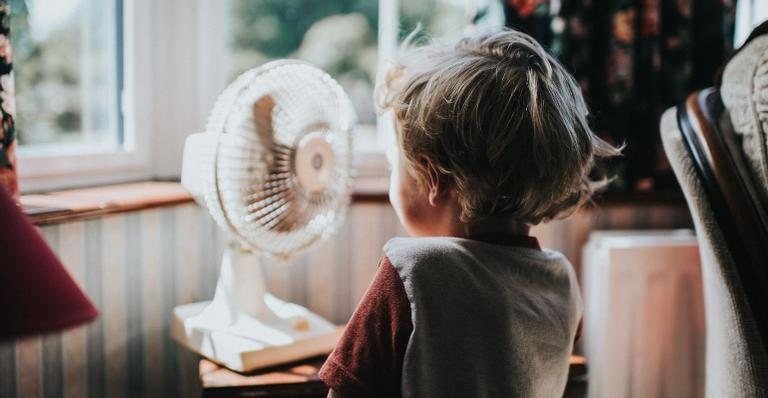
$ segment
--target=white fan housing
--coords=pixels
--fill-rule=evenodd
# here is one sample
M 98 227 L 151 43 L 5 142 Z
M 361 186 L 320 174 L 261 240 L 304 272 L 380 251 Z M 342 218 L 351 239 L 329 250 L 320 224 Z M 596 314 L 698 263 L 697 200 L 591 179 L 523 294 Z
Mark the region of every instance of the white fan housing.
M 303 307 L 280 300 L 267 292 L 258 258 L 261 253 L 284 259 L 334 233 L 343 222 L 348 205 L 351 179 L 352 132 L 356 119 L 354 110 L 346 94 L 336 81 L 320 69 L 300 61 L 283 60 L 271 62 L 242 74 L 221 94 L 210 116 L 205 132 L 191 135 L 186 142 L 181 182 L 232 238 L 225 252 L 213 301 L 175 307 L 172 333 L 175 339 L 187 347 L 234 370 L 245 371 L 329 352 L 339 337 L 339 328 Z

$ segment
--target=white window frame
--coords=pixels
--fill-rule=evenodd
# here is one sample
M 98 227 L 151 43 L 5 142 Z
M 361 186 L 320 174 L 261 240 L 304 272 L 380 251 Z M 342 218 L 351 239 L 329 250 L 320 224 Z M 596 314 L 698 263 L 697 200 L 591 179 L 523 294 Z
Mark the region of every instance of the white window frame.
M 204 0 L 123 0 L 123 117 L 124 145 L 117 150 L 97 150 L 73 147 L 69 149 L 54 152 L 31 148 L 19 150 L 19 179 L 22 192 L 29 193 L 84 186 L 152 179 L 179 179 L 184 141 L 188 134 L 202 131 L 208 114 L 218 94 L 226 85 L 226 54 L 224 22 L 225 11 L 219 2 Z
M 83 186 L 151 179 L 178 180 L 181 170 L 184 141 L 189 134 L 203 131 L 207 117 L 218 95 L 228 84 L 229 57 L 226 7 L 220 2 L 205 0 L 123 0 L 123 116 L 125 143 L 119 151 L 86 151 L 49 153 L 20 150 L 19 174 L 22 193 L 28 193 Z M 399 0 L 379 0 L 378 61 L 379 80 L 388 62 L 396 55 L 398 43 Z M 377 119 L 377 137 L 379 152 L 356 152 L 357 175 L 362 176 L 380 176 L 387 173 L 385 151 L 393 142 L 393 128 L 388 117 Z
M 203 130 L 209 113 L 218 95 L 227 86 L 231 55 L 227 43 L 229 36 L 227 24 L 228 11 L 223 2 L 211 2 L 207 0 L 165 0 L 156 4 L 152 12 L 155 22 L 153 26 L 157 36 L 153 42 L 154 54 L 155 93 L 153 144 L 154 154 L 152 168 L 153 178 L 178 180 L 181 170 L 183 145 L 187 135 Z M 361 176 L 379 176 L 387 174 L 385 147 L 393 141 L 392 128 L 386 117 L 377 119 L 377 138 L 379 151 L 367 152 L 355 152 L 356 175 Z M 380 27 L 386 24 L 387 28 L 378 30 L 379 60 L 379 71 L 396 54 L 398 26 L 398 0 L 379 0 L 379 15 Z M 164 94 L 170 92 L 176 93 L 174 100 L 166 99 Z
M 147 31 L 149 21 L 147 17 L 148 5 L 152 3 L 147 0 L 124 0 L 123 5 L 123 45 L 124 75 L 122 99 L 123 105 L 122 114 L 123 118 L 124 144 L 119 148 L 90 148 L 83 146 L 75 146 L 53 150 L 49 148 L 18 148 L 18 163 L 20 188 L 24 193 L 32 192 L 145 178 L 149 175 L 150 153 L 140 149 L 146 145 L 149 137 L 149 131 L 145 118 L 135 117 L 147 112 L 145 99 L 148 95 L 144 77 L 148 74 L 145 64 L 134 55 L 149 43 L 149 37 L 134 33 Z M 17 68 L 24 68 L 20 63 Z
M 741 46 L 754 28 L 764 21 L 768 20 L 768 1 L 762 0 L 741 0 L 736 3 L 735 25 L 734 40 L 734 47 L 737 48 Z

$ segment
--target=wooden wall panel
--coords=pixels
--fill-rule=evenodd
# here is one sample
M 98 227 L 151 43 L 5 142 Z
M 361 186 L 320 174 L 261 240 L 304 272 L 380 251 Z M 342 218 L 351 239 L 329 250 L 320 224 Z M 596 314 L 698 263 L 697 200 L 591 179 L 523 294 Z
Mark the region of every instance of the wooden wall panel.
M 102 315 L 90 325 L 56 334 L 0 344 L 0 398 L 13 397 L 33 398 L 54 396 L 77 397 L 134 397 L 199 396 L 196 374 L 196 357 L 174 343 L 168 334 L 171 311 L 175 305 L 211 298 L 214 292 L 221 254 L 227 239 L 205 212 L 192 203 L 107 216 L 96 219 L 43 226 L 43 234 L 76 280 L 86 291 L 100 310 Z M 263 259 L 269 287 L 274 294 L 306 306 L 337 323 L 345 323 L 374 276 L 384 242 L 394 236 L 403 236 L 404 232 L 388 203 L 353 204 L 346 223 L 334 237 L 309 252 L 299 254 L 286 262 L 270 259 Z M 641 207 L 615 206 L 577 213 L 569 219 L 533 228 L 543 245 L 564 252 L 579 269 L 581 247 L 592 229 L 677 228 L 691 226 L 685 206 L 660 204 Z

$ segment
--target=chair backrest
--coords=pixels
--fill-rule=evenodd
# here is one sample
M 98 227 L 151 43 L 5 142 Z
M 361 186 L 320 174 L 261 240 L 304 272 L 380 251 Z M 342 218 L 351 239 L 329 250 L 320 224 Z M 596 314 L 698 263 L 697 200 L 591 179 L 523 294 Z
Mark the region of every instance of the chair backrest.
M 686 101 L 677 108 L 678 125 L 687 151 L 693 162 L 694 167 L 712 210 L 714 219 L 723 234 L 724 242 L 734 261 L 734 270 L 737 276 L 764 347 L 768 347 L 768 216 L 766 205 L 759 194 L 762 182 L 755 180 L 749 170 L 745 157 L 732 128 L 724 117 L 728 116 L 721 101 L 719 92 L 713 88 L 690 94 Z
M 707 331 L 706 389 L 708 397 L 768 397 L 768 266 L 768 143 L 764 137 L 768 127 L 768 36 L 755 37 L 745 49 L 731 59 L 723 74 L 722 94 L 714 88 L 694 93 L 681 105 L 666 112 L 662 119 L 662 136 L 665 150 L 686 196 L 699 239 L 702 263 Z
M 678 107 L 669 109 L 662 118 L 661 126 L 664 148 L 685 195 L 694 221 L 701 257 L 705 315 L 707 328 L 706 355 L 706 392 L 708 397 L 768 397 L 768 354 L 766 340 L 766 306 L 768 295 L 768 256 L 768 244 L 763 216 L 765 209 L 755 199 L 754 180 L 744 170 L 744 159 L 738 153 L 728 114 L 721 105 L 718 92 L 713 89 L 691 95 L 685 103 Z
M 768 353 L 764 342 L 765 328 L 764 291 L 768 291 L 768 285 L 761 285 L 764 275 L 761 271 L 760 261 L 744 248 L 744 243 L 753 244 L 755 237 L 739 238 L 743 234 L 741 226 L 731 218 L 734 211 L 741 221 L 748 218 L 743 211 L 735 210 L 738 206 L 745 206 L 743 200 L 734 199 L 735 187 L 721 189 L 717 181 L 738 180 L 731 167 L 726 169 L 723 146 L 710 146 L 717 131 L 711 126 L 728 124 L 728 113 L 706 117 L 700 104 L 718 93 L 711 91 L 696 93 L 681 107 L 669 109 L 662 118 L 662 136 L 665 150 L 686 197 L 699 241 L 705 308 L 706 330 L 706 397 L 768 397 Z

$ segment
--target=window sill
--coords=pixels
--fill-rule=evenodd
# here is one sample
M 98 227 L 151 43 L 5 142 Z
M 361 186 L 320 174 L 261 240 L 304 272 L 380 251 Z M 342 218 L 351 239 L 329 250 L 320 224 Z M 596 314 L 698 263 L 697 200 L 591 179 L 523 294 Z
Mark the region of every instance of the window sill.
M 389 198 L 388 194 L 389 186 L 389 177 L 359 177 L 355 180 L 351 196 L 352 203 L 367 202 L 372 202 L 389 203 Z
M 157 207 L 176 205 L 193 201 L 191 195 L 177 182 L 149 182 L 141 182 L 102 186 L 90 188 L 56 191 L 40 194 L 22 195 L 21 202 L 25 212 L 31 219 L 34 224 L 40 226 L 93 218 L 113 214 Z
M 191 195 L 177 182 L 146 181 L 88 188 L 49 192 L 42 194 L 33 194 L 23 195 L 21 201 L 25 212 L 36 225 L 40 226 L 100 217 L 107 215 L 158 207 L 169 206 L 193 202 Z M 594 202 L 599 207 L 626 206 L 637 207 L 663 205 L 685 206 L 685 200 L 680 193 L 660 193 L 632 194 L 608 192 L 595 197 Z M 351 203 L 388 203 L 389 178 L 380 176 L 364 176 L 356 179 L 351 195 Z
M 194 202 L 192 196 L 177 182 L 147 181 L 139 182 L 100 186 L 89 188 L 55 191 L 39 194 L 22 195 L 21 201 L 24 211 L 35 225 L 41 226 L 101 217 L 107 215 Z M 356 180 L 352 195 L 352 203 L 372 202 L 387 203 L 388 177 L 361 177 Z

